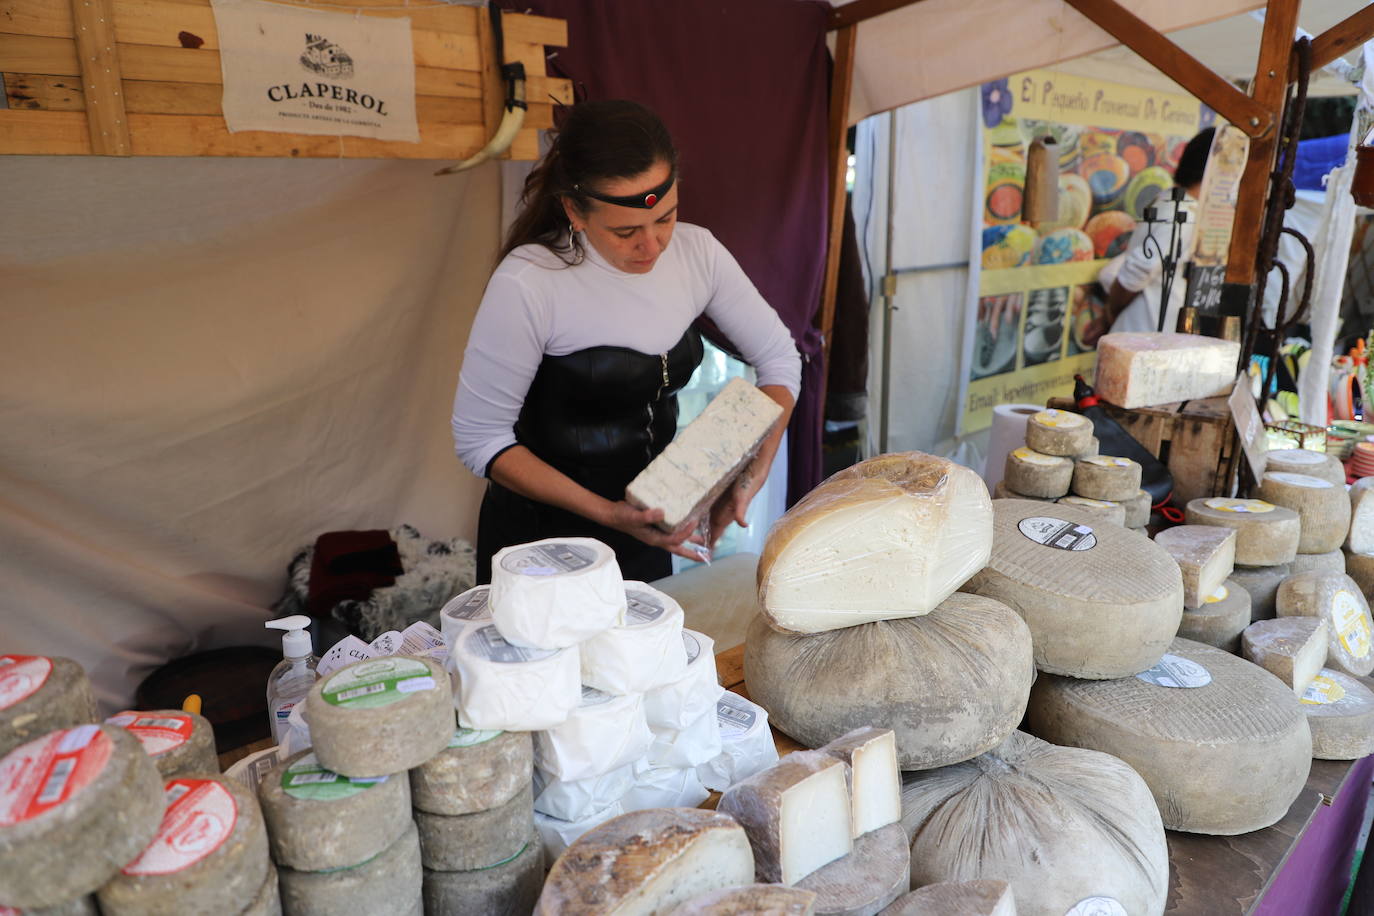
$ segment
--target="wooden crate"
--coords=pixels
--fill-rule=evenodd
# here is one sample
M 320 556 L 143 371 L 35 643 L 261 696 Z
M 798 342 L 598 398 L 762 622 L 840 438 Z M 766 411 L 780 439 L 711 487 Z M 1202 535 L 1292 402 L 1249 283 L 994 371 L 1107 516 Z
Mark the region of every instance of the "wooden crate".
M 1170 471 L 1174 482 L 1173 503 L 1181 509 L 1190 499 L 1218 495 L 1228 495 L 1228 483 L 1232 470 L 1233 426 L 1227 397 L 1215 397 L 1145 408 L 1123 409 L 1100 401 L 1100 406 L 1150 452 L 1160 458 Z M 1077 410 L 1071 398 L 1053 398 L 1047 406 L 1068 410 Z
M 0 0 L 0 70 L 9 109 L 0 109 L 0 154 L 464 159 L 483 147 L 501 120 L 505 89 L 498 72 L 490 21 L 482 7 L 437 5 L 406 7 L 402 0 L 355 0 L 349 7 L 364 15 L 411 19 L 419 143 L 390 142 L 364 138 L 227 130 L 220 107 L 222 81 L 215 21 L 209 0 Z M 507 62 L 521 61 L 527 70 L 528 115 L 506 158 L 530 160 L 538 157 L 537 130 L 551 126 L 553 104 L 573 102 L 570 81 L 546 77 L 545 46 L 566 46 L 568 32 L 564 20 L 509 13 L 502 19 Z

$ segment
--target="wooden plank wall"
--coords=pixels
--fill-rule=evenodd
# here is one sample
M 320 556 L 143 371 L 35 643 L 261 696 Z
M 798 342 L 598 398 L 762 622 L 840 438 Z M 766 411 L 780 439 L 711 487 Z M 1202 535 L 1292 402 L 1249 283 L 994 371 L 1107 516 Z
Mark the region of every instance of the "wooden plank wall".
M 363 138 L 252 132 L 228 133 L 221 114 L 221 72 L 216 28 L 209 0 L 0 0 L 0 74 L 9 108 L 0 110 L 0 154 L 187 156 L 244 156 L 462 159 L 484 146 L 492 129 L 483 100 L 504 99 L 504 88 L 497 73 L 485 10 L 468 6 L 402 7 L 393 0 L 349 0 L 367 15 L 411 18 L 420 143 L 385 142 Z M 567 45 L 565 21 L 510 13 L 504 19 L 506 59 L 525 63 L 530 104 L 524 127 L 510 151 L 509 158 L 537 159 L 537 130 L 552 125 L 553 104 L 573 102 L 570 82 L 545 76 L 545 47 Z M 109 27 L 105 15 L 112 15 L 114 42 L 86 39 L 91 51 L 106 55 L 84 75 L 76 35 L 78 17 Z

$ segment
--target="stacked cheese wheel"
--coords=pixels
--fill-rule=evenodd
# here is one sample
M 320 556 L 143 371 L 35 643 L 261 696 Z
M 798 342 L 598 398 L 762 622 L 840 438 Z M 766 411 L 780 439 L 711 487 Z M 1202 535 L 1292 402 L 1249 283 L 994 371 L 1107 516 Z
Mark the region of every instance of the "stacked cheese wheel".
M 1226 587 L 1239 586 L 1249 596 L 1251 621 L 1269 619 L 1275 617 L 1275 599 L 1279 586 L 1293 571 L 1293 565 L 1298 556 L 1302 526 L 1298 512 L 1265 499 L 1244 499 L 1220 497 L 1206 497 L 1188 501 L 1185 511 L 1185 525 L 1230 529 L 1235 532 L 1234 567 Z M 1185 635 L 1196 638 L 1200 631 L 1195 628 Z
M 1343 547 L 1343 566 L 1338 571 L 1343 571 L 1356 581 L 1367 598 L 1374 593 L 1374 500 L 1366 498 L 1374 487 L 1374 477 L 1365 477 L 1355 482 L 1350 488 L 1351 515 L 1350 530 Z

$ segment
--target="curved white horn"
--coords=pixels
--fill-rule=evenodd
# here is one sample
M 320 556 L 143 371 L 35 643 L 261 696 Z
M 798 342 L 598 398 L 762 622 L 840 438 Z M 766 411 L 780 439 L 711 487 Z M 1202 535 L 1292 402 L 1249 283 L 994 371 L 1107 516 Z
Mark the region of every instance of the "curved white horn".
M 451 174 L 472 168 L 500 155 L 510 147 L 518 132 L 522 128 L 527 109 L 518 106 L 507 109 L 499 126 L 489 142 L 478 152 L 471 157 L 459 163 L 437 171 L 436 176 Z

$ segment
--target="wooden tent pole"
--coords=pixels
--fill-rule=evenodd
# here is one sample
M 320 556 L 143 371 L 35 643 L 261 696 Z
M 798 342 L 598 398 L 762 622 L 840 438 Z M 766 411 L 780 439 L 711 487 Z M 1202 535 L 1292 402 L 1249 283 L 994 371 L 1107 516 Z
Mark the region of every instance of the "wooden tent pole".
M 846 195 L 848 110 L 853 81 L 857 26 L 852 24 L 837 32 L 829 105 L 828 148 L 829 179 L 827 252 L 821 300 L 817 323 L 821 334 L 825 358 L 828 366 L 834 320 L 840 256 L 842 244 Z M 822 379 L 821 395 L 824 400 L 825 383 Z
M 123 98 L 120 61 L 116 46 L 113 3 L 109 0 L 71 0 L 74 34 L 92 155 L 127 156 L 131 155 L 129 126 Z
M 1374 6 L 1366 6 L 1312 40 L 1312 70 L 1323 67 L 1374 37 Z M 1290 82 L 1297 79 L 1295 67 L 1290 73 Z

